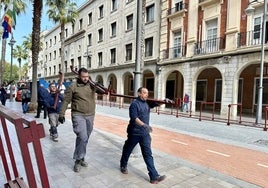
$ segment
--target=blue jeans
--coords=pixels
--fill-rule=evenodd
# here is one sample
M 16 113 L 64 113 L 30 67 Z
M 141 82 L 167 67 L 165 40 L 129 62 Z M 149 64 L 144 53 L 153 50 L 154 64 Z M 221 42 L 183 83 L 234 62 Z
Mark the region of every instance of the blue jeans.
M 76 136 L 75 150 L 73 155 L 73 159 L 78 160 L 80 160 L 84 158 L 86 154 L 86 150 L 89 138 L 93 129 L 93 127 L 94 115 L 90 116 L 80 115 L 72 115 L 73 130 L 77 137 Z
M 188 103 L 183 103 L 181 111 L 183 112 L 184 110 L 184 108 L 186 108 L 186 112 L 188 112 Z
M 22 107 L 23 113 L 26 113 L 28 110 L 28 102 L 24 101 L 23 103 L 22 101 Z
M 126 140 L 124 145 L 123 148 L 122 156 L 120 162 L 120 167 L 127 167 L 128 160 L 131 153 L 135 146 L 139 143 L 144 161 L 145 161 L 150 179 L 151 180 L 156 180 L 159 175 L 154 165 L 154 160 L 152 156 L 151 145 L 151 138 L 150 134 L 138 135 L 134 135 L 128 134 L 128 139 Z

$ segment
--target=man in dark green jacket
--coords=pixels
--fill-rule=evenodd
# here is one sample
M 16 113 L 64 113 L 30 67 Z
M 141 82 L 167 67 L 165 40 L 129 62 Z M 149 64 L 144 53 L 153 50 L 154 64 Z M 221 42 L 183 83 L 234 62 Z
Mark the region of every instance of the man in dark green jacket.
M 76 138 L 75 150 L 73 156 L 74 161 L 75 159 L 74 171 L 79 172 L 81 166 L 86 167 L 89 165 L 84 160 L 86 153 L 87 144 L 91 133 L 93 129 L 93 123 L 95 115 L 95 110 L 96 106 L 95 101 L 95 95 L 96 89 L 90 86 L 89 81 L 89 75 L 88 70 L 84 68 L 79 68 L 77 82 L 72 84 L 65 90 L 64 97 L 61 108 L 59 114 L 59 122 L 64 123 L 65 120 L 64 115 L 69 103 L 71 103 L 71 113 L 73 126 L 73 130 L 77 137 Z

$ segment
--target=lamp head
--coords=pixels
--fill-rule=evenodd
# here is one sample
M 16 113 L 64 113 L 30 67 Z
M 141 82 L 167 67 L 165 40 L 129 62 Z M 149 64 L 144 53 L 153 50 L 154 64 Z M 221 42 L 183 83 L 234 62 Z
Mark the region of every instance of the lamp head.
M 248 15 L 252 14 L 255 10 L 255 9 L 250 3 L 247 8 L 245 10 L 246 15 Z

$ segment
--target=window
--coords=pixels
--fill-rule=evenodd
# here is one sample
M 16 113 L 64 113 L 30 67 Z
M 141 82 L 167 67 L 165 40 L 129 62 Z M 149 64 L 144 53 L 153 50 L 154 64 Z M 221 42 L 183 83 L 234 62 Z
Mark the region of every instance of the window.
M 153 55 L 153 37 L 145 39 L 145 57 L 148 57 Z
M 130 15 L 126 17 L 127 21 L 127 30 L 132 30 L 133 28 L 133 14 Z
M 207 96 L 206 97 L 207 93 L 207 81 L 205 80 L 197 80 L 196 93 L 196 101 L 202 102 L 200 101 L 206 101 L 207 99 L 206 100 Z
M 68 29 L 65 29 L 65 36 L 67 39 L 68 35 Z
M 91 25 L 92 23 L 92 13 L 89 13 L 88 16 L 88 25 Z
M 61 48 L 59 48 L 59 58 L 61 55 Z
M 150 22 L 154 21 L 154 5 L 155 4 L 151 5 L 147 7 L 146 8 L 146 22 Z
M 267 105 L 268 103 L 268 78 L 263 78 L 263 91 L 262 102 L 263 100 L 262 104 L 264 105 Z M 255 81 L 255 105 L 257 105 L 258 97 L 260 83 L 259 85 L 259 78 L 256 78 Z
M 67 61 L 64 62 L 65 71 L 63 72 L 68 72 L 67 69 L 68 71 L 67 66 Z
M 115 37 L 116 35 L 116 22 L 115 22 L 111 24 L 111 37 Z
M 52 45 L 52 39 L 49 40 L 50 46 L 51 48 Z
M 103 6 L 102 4 L 99 8 L 99 19 L 103 18 L 104 17 L 104 13 Z
M 172 59 L 173 58 L 177 58 L 182 56 L 181 47 L 181 31 L 178 31 L 173 33 L 174 39 L 174 43 L 173 54 L 171 54 Z
M 206 23 L 207 32 L 207 36 L 206 40 L 207 40 L 205 47 L 206 52 L 212 52 L 217 50 L 217 19 L 213 19 L 215 20 L 212 20 Z
M 253 36 L 254 42 L 258 44 L 260 42 L 261 38 L 261 29 L 262 19 L 261 17 L 257 17 L 255 18 L 254 19 L 254 25 Z
M 100 29 L 98 30 L 99 38 L 98 42 L 102 42 L 103 40 L 103 29 Z
M 72 26 L 72 34 L 74 34 L 75 25 L 73 23 Z
M 175 4 L 175 11 L 181 11 L 183 8 L 183 1 L 181 0 L 177 0 L 177 2 Z
M 115 64 L 116 62 L 116 49 L 114 48 L 110 50 L 111 56 L 111 64 Z
M 78 68 L 80 69 L 82 66 L 81 57 L 78 57 Z
M 98 66 L 101 67 L 102 65 L 103 57 L 102 56 L 102 52 L 99 52 L 98 55 Z
M 54 53 L 53 57 L 54 55 L 53 59 L 56 59 L 56 51 L 55 49 L 53 55 Z
M 88 46 L 92 46 L 92 34 L 88 34 Z
M 79 22 L 79 30 L 82 30 L 83 26 L 83 19 L 80 19 Z
M 127 44 L 126 47 L 126 61 L 131 61 L 132 59 L 132 44 Z
M 56 40 L 56 36 L 54 36 L 54 43 L 55 45 L 57 41 Z
M 112 0 L 111 4 L 112 2 L 111 7 L 111 11 L 113 11 L 117 10 L 118 6 L 118 1 L 116 0 Z
M 222 80 L 216 79 L 215 82 L 215 96 L 214 94 L 215 97 L 214 102 L 221 102 L 222 94 Z
M 148 90 L 149 91 L 154 91 L 154 78 L 146 78 L 146 87 Z
M 87 56 L 87 68 L 91 68 L 92 64 L 91 66 L 91 56 Z
M 48 48 L 48 42 L 45 43 L 46 49 Z
M 49 53 L 49 61 L 51 61 L 52 60 L 51 53 Z

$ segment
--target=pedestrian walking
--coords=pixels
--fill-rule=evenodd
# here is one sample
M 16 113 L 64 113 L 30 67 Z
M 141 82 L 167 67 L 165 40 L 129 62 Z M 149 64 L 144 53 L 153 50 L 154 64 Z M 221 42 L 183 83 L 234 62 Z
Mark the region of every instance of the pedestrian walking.
M 56 85 L 54 83 L 50 83 L 52 84 L 49 84 L 49 93 L 46 98 L 46 96 L 42 96 L 44 99 L 44 104 L 47 109 L 48 113 L 49 122 L 50 126 L 50 130 L 49 128 L 51 139 L 54 141 L 58 141 L 58 133 L 57 128 L 59 124 L 59 120 L 58 122 L 59 117 L 59 113 L 61 106 L 63 98 L 63 95 L 60 93 L 58 93 L 58 97 L 56 97 L 57 91 Z M 55 106 L 53 105 L 56 104 Z M 55 101 L 56 100 L 58 101 Z
M 138 88 L 138 97 L 131 104 L 129 108 L 129 113 L 130 119 L 129 124 L 127 128 L 128 137 L 124 144 L 121 158 L 120 163 L 120 169 L 123 174 L 128 174 L 127 164 L 128 164 L 129 157 L 131 153 L 135 146 L 139 143 L 141 149 L 142 155 L 146 165 L 149 172 L 150 183 L 155 184 L 159 183 L 159 182 L 164 180 L 167 177 L 164 175 L 159 175 L 155 167 L 151 147 L 151 139 L 150 132 L 152 132 L 152 128 L 149 124 L 150 114 L 150 109 L 159 105 L 156 103 L 151 103 L 153 102 L 147 103 L 146 101 L 148 97 L 148 89 L 144 87 Z
M 31 93 L 27 86 L 25 85 L 24 84 L 21 95 L 22 103 L 22 107 L 23 113 L 26 113 L 28 110 L 28 104 L 30 101 L 31 97 Z
M 0 92 L 0 96 L 1 104 L 5 106 L 7 98 L 7 92 L 5 88 L 5 86 L 3 83 L 1 86 Z
M 76 140 L 74 153 L 72 158 L 75 160 L 74 169 L 75 172 L 80 172 L 81 166 L 87 168 L 88 164 L 85 160 L 87 146 L 89 138 L 93 129 L 93 125 L 94 121 L 96 104 L 95 103 L 95 96 L 96 88 L 90 86 L 89 81 L 89 74 L 88 70 L 84 68 L 79 68 L 77 82 L 72 84 L 65 90 L 64 97 L 60 110 L 59 115 L 59 122 L 64 124 L 65 119 L 64 115 L 69 103 L 71 103 L 71 113 L 73 128 L 73 130 L 76 135 Z
M 47 108 L 45 104 L 45 101 L 44 96 L 48 96 L 49 93 L 47 89 L 45 89 L 43 84 L 40 84 L 37 91 L 37 102 L 38 104 L 37 109 L 37 113 L 35 117 L 36 118 L 40 118 L 40 114 L 43 109 L 44 113 L 44 119 L 46 119 L 47 115 Z
M 189 106 L 189 95 L 187 94 L 185 94 L 183 99 L 183 103 L 181 111 L 183 112 L 185 107 L 186 111 L 187 112 L 188 112 Z

